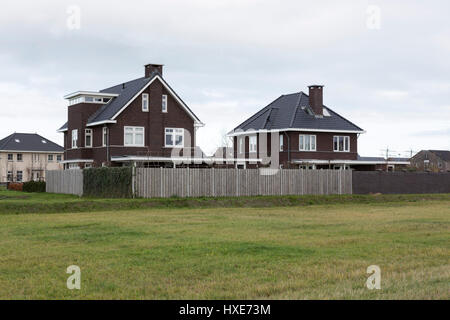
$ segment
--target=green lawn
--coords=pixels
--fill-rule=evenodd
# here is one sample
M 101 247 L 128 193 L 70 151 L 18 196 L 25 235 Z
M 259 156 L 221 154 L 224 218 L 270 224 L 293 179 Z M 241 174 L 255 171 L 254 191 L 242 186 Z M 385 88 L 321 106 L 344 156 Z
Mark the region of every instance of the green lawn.
M 258 208 L 156 208 L 69 213 L 0 214 L 0 299 L 267 299 L 449 299 L 450 267 L 450 245 L 449 241 L 450 203 L 449 195 L 437 197 L 417 196 L 418 201 L 401 201 L 365 203 L 359 198 L 353 203 L 348 203 Z M 107 200 L 81 199 L 64 195 L 32 194 L 0 191 L 0 212 L 7 202 L 27 207 L 27 203 L 48 204 L 90 201 L 126 203 L 133 201 L 145 203 L 149 200 Z M 381 267 L 381 290 L 368 290 L 365 286 L 367 266 L 376 264 Z M 66 285 L 66 267 L 77 264 L 81 269 L 81 290 L 67 290 Z M 30 196 L 22 199 L 18 196 Z

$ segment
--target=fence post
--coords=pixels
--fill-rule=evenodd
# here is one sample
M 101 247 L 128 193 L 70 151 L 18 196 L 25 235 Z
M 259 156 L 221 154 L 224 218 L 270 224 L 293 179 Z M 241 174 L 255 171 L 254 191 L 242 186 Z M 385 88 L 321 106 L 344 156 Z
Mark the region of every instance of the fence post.
M 132 182 L 131 180 L 132 186 L 132 198 L 135 198 L 136 188 L 136 162 L 134 162 L 132 166 Z
M 212 196 L 215 197 L 215 177 L 214 166 L 212 169 Z

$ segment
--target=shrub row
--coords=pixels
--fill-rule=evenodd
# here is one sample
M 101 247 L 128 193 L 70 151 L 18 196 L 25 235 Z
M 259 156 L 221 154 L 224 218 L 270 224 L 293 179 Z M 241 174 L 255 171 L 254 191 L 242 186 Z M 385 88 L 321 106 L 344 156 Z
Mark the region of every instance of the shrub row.
M 46 192 L 46 182 L 42 181 L 31 181 L 23 183 L 23 191 L 26 192 Z
M 83 170 L 83 195 L 89 197 L 118 198 L 132 198 L 132 167 L 109 168 L 105 167 L 103 168 L 92 168 Z

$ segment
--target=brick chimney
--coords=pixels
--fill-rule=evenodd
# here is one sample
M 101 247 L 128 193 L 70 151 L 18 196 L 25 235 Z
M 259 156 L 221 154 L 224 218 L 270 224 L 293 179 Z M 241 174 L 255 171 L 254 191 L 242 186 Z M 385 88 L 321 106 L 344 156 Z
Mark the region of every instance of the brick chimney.
M 319 115 L 322 116 L 323 114 L 323 85 L 310 85 L 309 87 L 308 85 L 309 91 L 309 102 L 310 106 L 315 114 L 315 115 Z
M 146 65 L 145 66 L 145 77 L 147 78 L 151 77 L 152 73 L 156 71 L 162 76 L 163 72 L 163 65 L 161 64 L 148 64 Z

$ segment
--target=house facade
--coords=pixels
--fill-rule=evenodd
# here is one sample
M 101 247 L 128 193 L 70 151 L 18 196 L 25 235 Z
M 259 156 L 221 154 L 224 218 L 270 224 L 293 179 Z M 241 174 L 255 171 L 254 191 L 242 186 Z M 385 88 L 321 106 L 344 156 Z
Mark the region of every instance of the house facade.
M 45 170 L 62 170 L 64 158 L 64 149 L 57 144 L 37 134 L 14 133 L 0 141 L 0 183 L 12 182 L 41 181 L 45 181 Z
M 147 64 L 145 68 L 143 77 L 98 91 L 77 91 L 64 97 L 69 101 L 68 112 L 68 121 L 58 131 L 64 133 L 64 141 L 65 169 L 107 166 L 119 166 L 135 162 L 143 162 L 163 166 L 172 166 L 175 158 L 184 160 L 202 156 L 200 150 L 196 146 L 196 130 L 204 125 L 199 119 L 163 78 L 163 65 L 153 64 Z
M 450 151 L 444 150 L 423 150 L 414 155 L 410 160 L 411 166 L 419 171 L 444 172 L 450 172 Z
M 233 138 L 235 158 L 254 159 L 247 166 L 270 166 L 274 167 L 316 169 L 324 168 L 345 169 L 350 168 L 358 170 L 381 170 L 387 166 L 387 160 L 375 158 L 360 157 L 358 153 L 358 137 L 366 131 L 338 114 L 330 108 L 323 105 L 323 85 L 310 85 L 308 95 L 302 92 L 284 95 L 278 98 L 232 130 L 228 135 Z M 238 161 L 237 165 L 241 167 L 246 166 L 245 161 Z

